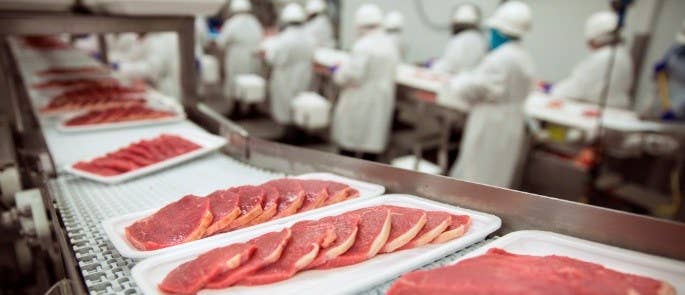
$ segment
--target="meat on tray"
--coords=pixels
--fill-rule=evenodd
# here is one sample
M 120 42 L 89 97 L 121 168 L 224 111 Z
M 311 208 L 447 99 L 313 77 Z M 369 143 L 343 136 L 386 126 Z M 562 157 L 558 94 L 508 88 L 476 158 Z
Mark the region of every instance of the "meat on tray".
M 134 105 L 130 106 L 124 106 L 108 108 L 100 110 L 93 110 L 81 115 L 72 118 L 63 123 L 67 126 L 77 126 L 90 125 L 107 124 L 123 122 L 142 121 L 157 119 L 168 118 L 176 116 L 175 112 L 153 109 L 143 105 Z
M 309 269 L 326 269 L 359 263 L 373 258 L 387 245 L 389 236 L 398 237 L 410 241 L 423 230 L 414 230 L 414 224 L 432 225 L 430 231 L 439 226 L 446 231 L 452 218 L 457 216 L 466 228 L 470 224 L 469 217 L 450 214 L 432 214 L 436 219 L 431 222 L 426 221 L 431 213 L 439 212 L 404 207 L 383 205 L 360 209 L 316 220 L 301 221 L 281 231 L 264 234 L 245 243 L 237 243 L 212 250 L 171 270 L 159 285 L 160 290 L 172 293 L 192 294 L 204 289 L 222 289 L 237 285 L 262 285 L 286 280 L 300 272 Z M 256 249 L 244 263 L 230 269 L 217 270 L 216 261 L 206 262 L 208 256 L 215 255 L 217 250 L 244 244 L 253 245 Z M 406 243 L 400 247 L 393 246 L 395 252 L 408 248 Z M 454 240 L 459 236 L 451 235 Z M 440 233 L 433 234 L 436 238 Z M 398 234 L 391 235 L 392 231 Z
M 143 105 L 147 102 L 144 98 L 146 88 L 135 86 L 132 87 L 115 85 L 116 86 L 98 86 L 76 89 L 67 91 L 52 98 L 46 106 L 40 110 L 44 113 L 85 110 L 98 110 L 115 107 L 126 107 Z
M 89 78 L 67 79 L 54 79 L 38 83 L 33 84 L 31 88 L 42 90 L 48 89 L 65 88 L 83 88 L 94 87 L 111 86 L 115 86 L 120 84 L 120 82 L 113 78 L 105 77 L 103 78 Z
M 102 66 L 83 66 L 79 67 L 54 67 L 43 70 L 36 72 L 36 75 L 41 76 L 64 75 L 70 75 L 89 74 L 98 75 L 107 74 L 111 71 L 107 68 Z
M 31 48 L 38 49 L 48 50 L 61 49 L 67 49 L 72 47 L 68 43 L 54 36 L 37 35 L 33 36 L 27 36 L 22 39 L 24 46 Z
M 284 178 L 267 182 L 256 186 L 246 185 L 217 191 L 203 198 L 209 199 L 211 219 L 201 230 L 203 236 L 196 236 L 196 239 L 242 228 L 280 218 L 273 209 L 264 209 L 266 208 L 283 207 L 288 208 L 292 207 L 291 195 L 296 195 L 303 199 L 305 194 L 302 187 L 310 187 L 313 182 L 318 188 L 322 187 L 327 192 L 345 191 L 344 197 L 338 197 L 339 201 L 357 198 L 360 194 L 357 190 L 346 185 L 332 181 L 316 180 L 306 180 L 290 178 Z M 126 230 L 126 236 L 133 246 L 141 250 L 154 250 L 159 248 L 147 248 L 145 242 L 149 242 L 154 245 L 167 244 L 167 240 L 156 240 L 160 236 L 145 235 L 141 236 L 136 230 Z M 164 224 L 164 230 L 171 232 L 177 227 L 181 234 L 187 230 L 184 224 L 174 223 Z M 122 164 L 118 163 L 114 168 L 102 168 L 93 164 L 80 165 L 97 172 L 113 170 Z M 149 218 L 165 218 L 159 212 L 134 223 L 126 229 L 136 228 L 139 222 L 149 222 Z M 276 183 L 280 184 L 282 195 L 272 186 Z M 136 152 L 136 156 L 143 157 L 142 153 Z M 288 184 L 295 189 L 287 189 Z M 318 207 L 325 206 L 322 201 Z M 296 210 L 290 214 L 302 212 Z M 262 218 L 266 213 L 267 218 Z M 267 214 L 267 210 L 272 212 Z
M 122 174 L 185 154 L 201 148 L 201 146 L 195 143 L 175 135 L 163 134 L 153 139 L 139 141 L 128 146 L 89 161 L 81 161 L 74 164 L 73 168 L 101 176 L 114 176 Z
M 404 275 L 391 286 L 388 295 L 455 294 L 619 294 L 639 294 L 644 295 L 655 294 L 675 294 L 674 288 L 668 283 L 641 276 L 624 273 L 609 269 L 597 264 L 562 256 L 536 256 L 512 254 L 497 248 L 493 248 L 483 255 L 461 261 L 453 265 L 425 271 L 416 271 Z

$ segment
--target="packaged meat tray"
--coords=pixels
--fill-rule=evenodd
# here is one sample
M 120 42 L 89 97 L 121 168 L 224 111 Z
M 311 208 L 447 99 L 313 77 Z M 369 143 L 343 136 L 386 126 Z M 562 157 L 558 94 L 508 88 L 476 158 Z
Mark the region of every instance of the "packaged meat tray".
M 101 110 L 116 107 L 128 107 L 144 105 L 148 102 L 149 93 L 146 88 L 140 85 L 127 86 L 123 85 L 98 85 L 96 86 L 68 90 L 43 100 L 36 100 L 36 106 L 38 113 L 44 116 L 53 116 L 86 111 Z
M 136 105 L 125 107 L 118 107 L 101 110 L 95 110 L 76 115 L 70 116 L 62 120 L 56 128 L 62 132 L 87 132 L 153 125 L 177 122 L 185 119 L 185 115 L 176 111 L 150 107 L 145 105 Z
M 118 183 L 139 177 L 165 169 L 177 164 L 196 158 L 220 148 L 227 142 L 224 138 L 206 133 L 196 133 L 172 134 L 162 134 L 153 138 L 143 139 L 102 156 L 84 160 L 68 165 L 65 169 L 68 173 L 99 182 L 110 184 Z
M 543 288 L 552 293 L 563 293 L 568 292 L 588 294 L 681 294 L 685 292 L 685 262 L 678 261 L 606 245 L 551 232 L 530 230 L 510 233 L 472 252 L 456 261 L 452 266 L 406 274 L 393 284 L 389 291 L 391 295 L 414 294 L 418 292 L 446 292 L 450 290 L 454 292 L 473 292 L 474 288 L 488 288 L 489 292 L 501 293 L 508 289 L 526 293 Z M 498 280 L 508 282 L 492 286 L 491 277 L 481 277 L 470 279 L 464 274 L 474 272 L 488 272 L 494 268 L 498 269 Z M 469 284 L 461 284 L 454 277 L 459 277 L 467 280 Z M 559 284 L 559 279 L 568 284 Z M 534 276 L 534 281 L 527 279 Z
M 216 13 L 225 2 L 222 0 L 98 0 L 89 1 L 91 6 L 96 7 L 101 10 L 114 14 L 133 15 L 189 15 L 193 16 L 198 15 L 211 15 Z
M 164 291 L 196 291 L 201 288 L 198 294 L 309 294 L 352 294 L 366 290 L 401 274 L 429 263 L 483 239 L 501 226 L 501 220 L 495 216 L 407 195 L 386 195 L 380 197 L 353 201 L 318 212 L 313 212 L 287 222 L 257 229 L 207 243 L 199 243 L 185 249 L 147 259 L 137 264 L 132 270 L 132 275 L 137 284 L 145 294 L 169 294 Z M 240 257 L 242 263 L 226 266 L 203 262 L 222 254 L 234 261 Z M 269 259 L 265 249 L 277 249 L 282 239 L 289 239 L 277 259 Z M 256 246 L 254 253 L 235 254 L 235 248 Z M 186 271 L 198 267 L 205 271 L 203 276 L 187 275 Z M 335 252 L 351 236 L 352 245 Z M 438 222 L 440 214 L 449 216 L 450 223 Z M 356 229 L 356 234 L 350 236 L 344 232 L 349 228 Z M 432 240 L 418 241 L 430 232 Z M 255 269 L 254 263 L 265 261 L 262 266 Z M 462 222 L 460 227 L 452 228 L 456 221 Z M 337 241 L 337 237 L 344 237 L 343 241 Z M 334 224 L 331 230 L 328 224 Z
M 247 185 L 239 187 L 222 188 L 204 197 L 210 199 L 210 206 L 212 214 L 212 223 L 203 227 L 205 231 L 202 237 L 192 236 L 193 232 L 177 232 L 174 236 L 190 237 L 174 245 L 170 244 L 159 248 L 153 244 L 140 242 L 140 238 L 136 237 L 132 226 L 142 220 L 162 220 L 164 212 L 172 212 L 175 207 L 183 207 L 201 200 L 192 198 L 186 200 L 179 195 L 180 200 L 166 205 L 162 208 L 142 211 L 108 219 L 103 222 L 103 226 L 110 240 L 122 256 L 137 259 L 144 258 L 192 246 L 199 243 L 211 243 L 229 236 L 239 236 L 246 230 L 251 231 L 257 228 L 286 222 L 294 218 L 345 204 L 358 199 L 365 199 L 379 196 L 383 194 L 385 190 L 383 186 L 359 181 L 327 173 L 311 173 L 289 178 L 277 179 L 261 184 Z M 329 182 L 337 186 L 328 188 L 326 199 L 315 206 L 317 198 L 311 192 L 317 190 L 301 186 L 305 182 Z M 215 198 L 221 198 L 225 200 L 231 200 L 231 196 L 218 196 L 223 191 L 238 194 L 240 211 L 237 215 L 231 216 L 230 201 L 214 203 Z M 294 199 L 289 192 L 287 187 L 272 186 L 289 179 L 297 180 L 304 194 Z M 259 206 L 253 206 L 252 197 L 246 198 L 244 194 L 249 194 L 252 189 L 257 191 L 254 195 L 261 201 Z M 193 220 L 202 221 L 204 209 L 200 209 L 199 214 Z M 338 198 L 339 194 L 333 192 L 333 190 L 346 193 L 343 198 Z M 254 215 L 252 214 L 255 207 L 260 207 Z M 272 192 L 277 189 L 276 197 Z M 282 197 L 283 192 L 288 196 Z

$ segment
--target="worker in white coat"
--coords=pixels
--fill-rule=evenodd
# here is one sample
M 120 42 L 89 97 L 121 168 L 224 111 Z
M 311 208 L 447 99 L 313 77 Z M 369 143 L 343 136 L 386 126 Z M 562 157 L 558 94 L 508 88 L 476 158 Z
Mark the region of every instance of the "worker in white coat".
M 383 24 L 384 28 L 386 32 L 393 41 L 397 48 L 400 55 L 402 61 L 406 61 L 408 54 L 408 45 L 403 35 L 404 23 L 404 18 L 402 14 L 398 11 L 392 11 L 386 14 Z
M 335 46 L 335 42 L 333 28 L 331 21 L 326 12 L 326 3 L 322 0 L 309 0 L 306 5 L 306 11 L 308 15 L 308 20 L 305 26 L 306 31 L 314 38 L 317 47 L 333 48 Z
M 143 48 L 143 58 L 138 60 L 124 61 L 114 64 L 123 77 L 131 79 L 142 79 L 148 81 L 158 90 L 162 93 L 174 98 L 179 99 L 181 95 L 180 82 L 178 39 L 177 33 L 149 33 L 142 36 Z
M 360 36 L 353 46 L 349 61 L 341 65 L 334 73 L 333 80 L 342 88 L 334 113 L 332 129 L 332 138 L 343 154 L 352 155 L 366 153 L 371 157 L 384 151 L 388 141 L 395 101 L 395 80 L 396 68 L 399 61 L 399 53 L 391 38 L 383 32 L 382 24 L 383 18 L 382 11 L 376 5 L 366 4 L 359 7 L 355 15 L 355 22 Z
M 587 21 L 585 27 L 585 36 L 591 53 L 572 70 L 571 75 L 552 87 L 552 96 L 562 98 L 588 102 L 597 104 L 601 103 L 603 90 L 608 82 L 609 84 L 608 94 L 606 98 L 606 106 L 620 108 L 628 108 L 630 103 L 629 94 L 633 81 L 633 63 L 629 53 L 619 37 L 614 32 L 618 25 L 618 17 L 614 12 L 608 11 L 594 13 Z M 612 55 L 614 58 L 613 67 L 609 82 L 605 79 Z
M 235 86 L 235 80 L 238 75 L 245 74 L 260 74 L 261 70 L 261 61 L 257 54 L 258 53 L 263 34 L 263 29 L 261 25 L 254 15 L 250 13 L 251 9 L 251 3 L 247 0 L 232 0 L 229 7 L 232 16 L 224 23 L 218 36 L 216 42 L 219 47 L 225 50 L 224 61 L 224 95 L 229 99 L 233 98 Z
M 462 4 L 455 9 L 452 18 L 452 30 L 453 36 L 446 47 L 442 57 L 433 63 L 431 68 L 435 70 L 450 74 L 455 75 L 463 71 L 470 70 L 476 67 L 487 53 L 488 47 L 487 42 L 479 28 L 481 18 L 481 14 L 479 8 L 473 4 Z
M 666 120 L 674 120 L 685 121 L 685 21 L 683 21 L 681 31 L 677 33 L 675 43 L 654 66 L 654 72 L 658 87 L 662 88 L 659 92 L 658 96 L 665 96 L 655 100 L 654 104 L 660 106 L 655 108 L 656 116 Z
M 438 103 L 449 106 L 458 100 L 466 101 L 471 107 L 462 139 L 457 162 L 449 175 L 456 178 L 501 187 L 511 187 L 514 183 L 521 157 L 525 148 L 525 136 L 523 103 L 533 88 L 534 65 L 531 58 L 521 43 L 521 39 L 530 29 L 532 21 L 531 11 L 526 3 L 515 1 L 507 1 L 499 7 L 488 21 L 490 29 L 490 52 L 474 70 L 465 72 L 453 78 L 449 83 L 449 91 L 438 96 Z
M 281 11 L 280 20 L 284 28 L 275 38 L 265 53 L 266 62 L 273 66 L 269 83 L 270 105 L 271 114 L 274 120 L 281 125 L 290 125 L 292 121 L 291 110 L 291 101 L 299 94 L 308 90 L 313 73 L 312 64 L 315 47 L 313 38 L 304 31 L 305 14 L 301 6 L 295 3 L 290 3 Z

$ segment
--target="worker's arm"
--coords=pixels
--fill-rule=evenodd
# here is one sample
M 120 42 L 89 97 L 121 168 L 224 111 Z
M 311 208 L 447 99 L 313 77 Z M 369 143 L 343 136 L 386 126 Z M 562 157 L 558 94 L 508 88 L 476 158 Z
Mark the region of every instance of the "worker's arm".
M 594 55 L 595 56 L 590 56 L 584 60 L 574 68 L 568 77 L 553 86 L 551 94 L 552 97 L 570 99 L 592 100 L 591 94 L 593 90 L 589 85 L 600 85 L 595 81 L 601 81 L 605 79 L 607 63 L 609 58 L 604 59 L 600 56 Z
M 342 86 L 349 85 L 356 85 L 361 84 L 361 81 L 363 81 L 365 75 L 368 62 L 368 54 L 360 50 L 353 50 L 353 51 L 347 63 L 341 65 L 340 69 L 335 72 L 333 78 L 335 83 Z
M 235 23 L 230 20 L 228 20 L 224 25 L 216 39 L 216 43 L 218 47 L 224 49 L 234 42 L 237 29 L 236 31 L 235 27 L 233 24 Z

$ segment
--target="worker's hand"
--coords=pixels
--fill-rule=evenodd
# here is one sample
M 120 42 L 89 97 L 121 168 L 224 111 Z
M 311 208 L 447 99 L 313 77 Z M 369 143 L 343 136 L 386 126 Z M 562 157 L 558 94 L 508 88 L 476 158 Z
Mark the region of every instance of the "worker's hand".
M 435 62 L 436 59 L 434 58 L 432 58 L 424 62 L 421 66 L 425 67 L 426 68 L 431 68 Z
M 120 69 L 120 66 L 118 62 L 111 62 L 109 65 L 109 66 L 112 70 L 117 71 Z
M 659 61 L 661 62 L 656 63 L 653 68 L 653 73 L 655 77 L 658 73 L 663 72 L 666 70 L 667 65 L 666 61 Z
M 328 68 L 330 73 L 333 74 L 335 74 L 339 69 L 339 65 L 336 64 L 336 65 L 331 66 Z

